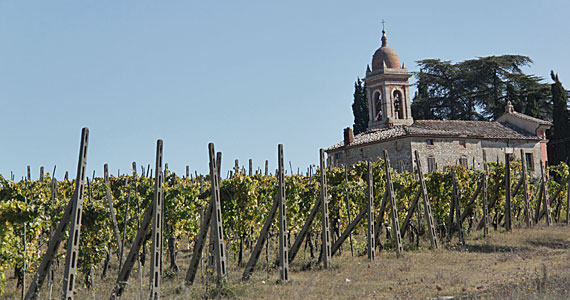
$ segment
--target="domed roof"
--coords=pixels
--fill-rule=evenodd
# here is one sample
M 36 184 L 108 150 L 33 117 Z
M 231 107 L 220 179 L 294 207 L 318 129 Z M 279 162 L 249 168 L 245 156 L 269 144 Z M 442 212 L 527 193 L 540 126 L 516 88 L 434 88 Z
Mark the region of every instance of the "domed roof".
M 373 56 L 372 63 L 372 71 L 379 70 L 383 68 L 383 64 L 385 63 L 387 68 L 395 68 L 400 69 L 400 61 L 398 56 L 395 51 L 391 48 L 387 46 L 387 39 L 384 29 L 383 31 L 382 42 L 382 46 L 378 49 L 376 51 Z

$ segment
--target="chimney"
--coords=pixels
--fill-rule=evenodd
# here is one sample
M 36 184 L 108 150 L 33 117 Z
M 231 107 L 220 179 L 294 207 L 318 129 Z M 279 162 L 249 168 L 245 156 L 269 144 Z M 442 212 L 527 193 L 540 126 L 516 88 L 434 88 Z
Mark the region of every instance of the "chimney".
M 348 127 L 344 129 L 344 142 L 345 146 L 350 144 L 354 141 L 353 132 L 351 128 L 349 127 Z
M 507 104 L 505 108 L 505 112 L 508 113 L 513 113 L 514 111 L 514 107 L 511 102 L 512 101 L 507 101 Z

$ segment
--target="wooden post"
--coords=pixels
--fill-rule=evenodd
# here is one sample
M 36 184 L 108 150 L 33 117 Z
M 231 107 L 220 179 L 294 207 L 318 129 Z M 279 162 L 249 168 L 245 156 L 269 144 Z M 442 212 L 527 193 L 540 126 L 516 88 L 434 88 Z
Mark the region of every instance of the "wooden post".
M 186 275 L 185 281 L 186 285 L 192 285 L 194 281 L 198 268 L 200 261 L 201 263 L 203 250 L 205 244 L 208 231 L 210 227 L 210 223 L 212 215 L 213 201 L 210 201 L 204 214 L 202 220 L 198 236 L 195 238 L 195 242 L 194 246 L 193 253 L 188 271 Z M 203 183 L 203 178 L 204 177 L 200 176 L 200 182 Z M 201 193 L 203 189 L 201 184 Z
M 277 196 L 274 200 L 268 216 L 263 226 L 258 239 L 242 276 L 242 280 L 246 281 L 249 279 L 259 258 L 263 246 L 266 241 L 269 234 L 269 229 L 274 219 L 276 213 L 279 206 L 279 201 Z M 318 202 L 313 209 L 314 211 L 318 206 Z
M 223 222 L 221 210 L 220 193 L 220 171 L 219 173 L 221 162 L 221 152 L 218 152 L 216 158 L 214 155 L 214 143 L 209 143 L 210 168 L 210 172 L 212 196 L 213 208 L 212 206 L 213 222 L 212 224 L 214 247 L 216 261 L 217 279 L 219 285 L 226 281 L 227 275 L 227 262 L 223 231 Z
M 459 234 L 459 238 L 462 245 L 464 246 L 465 244 L 464 234 L 462 226 L 461 217 L 460 207 L 459 196 L 459 188 L 457 184 L 456 175 L 455 169 L 452 169 L 453 183 L 453 198 L 455 202 L 455 208 L 457 223 L 457 230 Z
M 267 159 L 265 162 L 265 175 L 266 177 L 269 173 L 269 164 Z
M 159 139 L 157 143 L 155 166 L 155 182 L 154 197 L 152 205 L 153 206 L 152 235 L 151 265 L 150 278 L 150 300 L 158 300 L 160 297 L 160 288 L 162 264 L 161 253 L 162 231 L 162 222 L 163 216 L 162 211 L 163 205 L 163 187 L 162 189 L 164 175 L 162 170 L 163 146 L 163 141 Z
M 249 176 L 252 176 L 253 174 L 253 164 L 252 159 L 249 159 Z
M 129 211 L 130 199 L 132 190 L 132 186 L 129 184 L 130 178 L 129 177 L 125 177 L 125 187 L 129 186 L 128 196 L 127 196 L 125 212 L 128 212 Z M 126 239 L 126 235 L 128 222 L 127 222 L 129 214 L 125 213 L 124 215 L 123 226 L 124 224 L 123 231 L 122 244 L 124 244 Z M 124 253 L 121 252 L 119 258 L 119 269 L 121 269 L 123 261 L 123 257 Z M 149 281 L 149 286 L 152 285 L 151 281 L 150 283 Z
M 380 246 L 380 229 L 382 225 L 383 227 L 382 221 L 383 223 L 385 211 L 388 199 L 388 192 L 386 186 L 385 188 L 382 201 L 378 212 L 378 217 L 376 218 L 375 231 L 375 240 Z
M 348 221 L 349 225 L 351 222 L 351 214 L 350 205 L 349 194 L 348 183 L 349 185 L 347 171 L 346 163 L 344 167 L 345 183 L 346 187 L 345 191 L 346 199 L 345 198 Z M 354 257 L 354 253 L 352 237 L 351 231 L 349 234 L 349 239 L 351 251 L 351 256 Z
M 26 256 L 27 244 L 27 224 L 25 221 L 23 224 L 23 234 L 22 241 L 23 245 L 22 258 L 22 280 L 21 295 L 21 299 L 25 299 L 26 277 L 26 272 L 28 267 L 27 264 Z M 32 196 L 32 192 L 30 176 L 29 172 L 28 173 L 28 179 L 26 182 L 27 185 L 29 185 L 30 193 Z M 24 203 L 27 205 L 28 204 L 27 197 L 24 196 Z M 28 171 L 29 171 L 29 166 L 28 167 Z
M 543 193 L 543 179 L 541 175 L 541 181 L 540 179 L 539 187 L 536 192 L 535 195 L 539 194 L 538 195 L 537 197 L 533 197 L 533 199 L 535 198 L 537 199 L 535 209 L 534 220 L 534 224 L 538 224 L 540 214 L 541 210 L 540 211 L 543 200 L 542 201 Z
M 551 218 L 550 207 L 548 199 L 548 193 L 545 176 L 545 167 L 543 163 L 541 161 L 541 170 L 542 184 L 544 204 L 544 210 L 546 214 L 546 222 L 548 226 L 550 226 L 552 222 Z
M 112 300 L 120 298 L 123 292 L 126 285 L 132 269 L 137 258 L 152 220 L 153 216 L 154 205 L 149 205 L 143 215 L 143 220 L 140 226 L 127 256 L 125 262 L 120 270 L 116 283 L 110 298 Z
M 222 154 L 221 152 L 217 152 L 215 158 L 216 159 L 215 164 L 218 177 L 218 184 L 220 184 L 221 180 L 221 172 L 222 158 Z
M 411 203 L 410 207 L 402 225 L 401 230 L 402 238 L 404 238 L 411 221 L 411 219 L 415 211 L 418 206 L 418 202 L 421 195 L 421 190 L 418 190 Z
M 285 185 L 284 176 L 285 178 L 283 163 L 283 145 L 279 143 L 278 148 L 278 181 L 279 187 L 278 186 L 279 215 L 279 251 L 280 273 L 280 280 L 283 282 L 287 282 L 289 278 L 288 275 L 289 271 L 288 266 L 288 241 L 287 243 L 288 234 L 286 218 L 286 206 Z
M 566 225 L 570 225 L 570 176 L 568 176 L 567 185 L 567 197 L 566 218 Z
M 512 228 L 512 216 L 511 193 L 511 187 L 510 164 L 510 153 L 505 153 L 505 201 L 505 229 L 510 232 Z
M 367 208 L 363 208 L 359 213 L 352 222 L 352 223 L 349 224 L 345 230 L 341 235 L 333 244 L 331 250 L 331 256 L 333 256 L 342 244 L 348 237 L 350 233 L 357 226 L 359 222 L 363 219 L 367 212 Z
M 455 181 L 452 181 L 453 185 L 453 187 L 450 202 L 450 207 L 448 219 L 447 230 L 447 242 L 451 242 L 452 235 L 453 231 L 454 220 L 455 204 L 456 204 L 455 199 L 456 192 L 455 189 Z
M 387 189 L 391 207 L 392 228 L 397 257 L 399 257 L 403 251 L 403 248 L 401 239 L 399 222 L 394 192 L 393 185 L 391 177 L 391 170 L 390 163 L 387 150 L 384 150 L 385 167 L 386 177 L 386 181 Z
M 415 155 L 418 174 L 418 178 L 420 182 L 420 188 L 424 201 L 424 208 L 426 220 L 427 223 L 431 246 L 432 248 L 437 249 L 438 247 L 438 242 L 434 224 L 432 210 L 428 195 L 421 164 L 418 152 L 415 150 Z
M 76 276 L 77 261 L 79 252 L 79 247 L 83 202 L 85 179 L 86 158 L 87 152 L 89 130 L 85 127 L 82 131 L 82 137 L 79 157 L 79 161 L 77 169 L 75 193 L 76 197 L 74 197 L 72 203 L 71 222 L 67 247 L 66 262 L 64 274 L 63 289 L 63 298 L 67 300 L 73 300 L 75 288 L 74 283 Z
M 461 212 L 461 217 L 460 219 L 462 223 L 468 215 L 471 214 L 471 213 L 473 209 L 472 205 L 474 204 L 478 196 L 481 191 L 482 187 L 482 182 L 478 182 L 477 185 L 475 192 L 474 192 L 462 213 Z
M 321 174 L 320 178 L 321 192 L 321 208 L 322 230 L 321 232 L 323 257 L 323 266 L 326 270 L 330 267 L 331 259 L 331 246 L 330 235 L 329 216 L 329 212 L 328 207 L 329 197 L 327 191 L 326 166 L 325 166 L 324 149 L 320 149 L 320 168 Z
M 483 183 L 483 193 L 482 197 L 483 203 L 483 223 L 484 227 L 483 234 L 485 238 L 488 234 L 488 196 L 487 183 L 488 169 L 486 157 L 486 153 L 487 152 L 483 151 L 484 166 Z
M 525 220 L 527 228 L 530 228 L 531 226 L 530 209 L 528 196 L 527 175 L 527 170 L 524 151 L 521 148 L 520 152 L 521 154 L 522 174 L 521 179 L 523 187 L 523 193 L 525 209 Z
M 301 230 L 297 236 L 289 252 L 289 263 L 291 263 L 294 259 L 299 250 L 302 243 L 306 236 L 313 221 L 316 216 L 318 211 L 321 204 L 321 196 L 317 200 L 317 201 L 311 210 L 310 213 Z
M 41 183 L 43 183 L 44 175 L 44 168 L 42 165 L 40 168 L 40 175 L 39 179 Z
M 190 169 L 188 165 L 186 165 L 186 178 L 189 178 L 190 176 Z
M 113 203 L 111 194 L 108 173 L 108 164 L 104 164 L 104 181 L 106 192 L 106 198 L 109 209 L 109 214 L 113 223 L 114 234 L 117 241 L 119 259 L 122 260 L 123 252 L 123 245 L 121 241 L 120 235 L 116 218 L 115 212 L 113 207 Z
M 368 228 L 367 232 L 368 252 L 368 256 L 369 260 L 374 261 L 375 256 L 374 223 L 374 215 L 373 192 L 373 178 L 372 165 L 370 161 L 368 161 L 368 191 L 367 189 L 368 197 L 368 203 L 367 207 L 368 215 Z

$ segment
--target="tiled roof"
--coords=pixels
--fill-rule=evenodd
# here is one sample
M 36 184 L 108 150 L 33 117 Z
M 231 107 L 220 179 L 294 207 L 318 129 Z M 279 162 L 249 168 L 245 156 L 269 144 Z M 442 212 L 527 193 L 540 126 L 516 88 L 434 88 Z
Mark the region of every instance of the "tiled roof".
M 542 125 L 548 125 L 552 126 L 553 124 L 551 122 L 539 119 L 531 116 L 514 111 L 509 113 L 510 114 L 518 118 L 532 122 Z
M 540 140 L 537 136 L 506 123 L 482 121 L 444 120 L 418 120 L 409 126 L 395 126 L 391 128 L 373 129 L 367 131 L 359 134 L 354 137 L 354 141 L 349 146 L 351 147 L 370 143 L 386 141 L 391 139 L 412 136 L 456 137 L 461 138 L 495 139 L 502 140 L 506 139 L 517 140 Z M 338 149 L 344 147 L 344 140 L 326 149 L 328 151 Z

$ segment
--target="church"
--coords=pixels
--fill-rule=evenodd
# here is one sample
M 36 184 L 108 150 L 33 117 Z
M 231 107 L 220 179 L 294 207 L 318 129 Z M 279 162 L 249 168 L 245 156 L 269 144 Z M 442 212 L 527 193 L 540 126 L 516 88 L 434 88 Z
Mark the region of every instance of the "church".
M 326 149 L 329 166 L 335 167 L 354 164 L 360 161 L 376 161 L 387 149 L 393 168 L 398 171 L 414 171 L 414 151 L 419 154 L 424 172 L 442 171 L 446 166 L 462 164 L 466 167 L 483 170 L 483 160 L 504 162 L 506 151 L 512 151 L 514 158 L 525 161 L 528 171 L 534 176 L 540 176 L 540 164 L 546 165 L 548 161 L 546 131 L 552 126 L 551 122 L 535 118 L 515 111 L 511 104 L 507 103 L 504 114 L 494 121 L 436 120 L 414 120 L 411 111 L 409 79 L 412 75 L 408 71 L 405 64 L 401 64 L 398 56 L 394 50 L 388 46 L 386 32 L 382 30 L 381 46 L 374 54 L 372 60 L 372 69 L 368 66 L 364 80 L 366 89 L 369 111 L 369 121 L 367 131 L 354 136 L 350 127 L 344 129 L 344 140 Z M 520 158 L 522 149 L 524 158 Z

